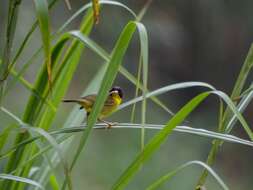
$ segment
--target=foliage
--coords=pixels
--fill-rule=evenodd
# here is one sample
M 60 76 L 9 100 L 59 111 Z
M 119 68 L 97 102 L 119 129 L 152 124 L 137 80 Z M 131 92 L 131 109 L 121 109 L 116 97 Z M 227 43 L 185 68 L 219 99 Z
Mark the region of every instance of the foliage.
M 100 129 L 105 127 L 96 123 L 98 115 L 102 108 L 108 92 L 118 75 L 122 75 L 136 87 L 135 97 L 121 105 L 117 111 L 125 109 L 133 104 L 131 123 L 121 123 L 112 128 L 123 128 L 137 130 L 141 127 L 141 149 L 139 153 L 113 184 L 112 189 L 124 189 L 132 180 L 138 171 L 145 167 L 146 161 L 151 158 L 175 130 L 185 134 L 191 134 L 214 139 L 206 164 L 199 161 L 189 161 L 152 183 L 147 189 L 154 189 L 168 181 L 177 173 L 190 165 L 195 164 L 202 166 L 204 171 L 199 180 L 196 189 L 204 185 L 208 174 L 212 175 L 223 189 L 228 189 L 227 186 L 211 167 L 215 160 L 220 146 L 225 142 L 238 143 L 247 146 L 253 146 L 253 133 L 242 115 L 252 99 L 252 87 L 242 91 L 252 67 L 253 45 L 250 49 L 237 80 L 231 97 L 207 83 L 191 81 L 169 85 L 155 90 L 148 90 L 148 62 L 149 52 L 148 33 L 146 27 L 141 21 L 152 1 L 148 1 L 138 15 L 124 4 L 114 1 L 94 1 L 83 6 L 77 11 L 53 34 L 51 30 L 49 10 L 54 8 L 57 4 L 57 0 L 52 1 L 49 5 L 46 0 L 34 0 L 34 5 L 36 12 L 37 18 L 18 49 L 17 54 L 12 57 L 10 52 L 13 45 L 18 12 L 21 1 L 9 1 L 9 5 L 6 35 L 7 39 L 4 45 L 4 53 L 1 59 L 1 112 L 9 116 L 16 123 L 5 127 L 1 134 L 0 145 L 0 160 L 6 164 L 0 178 L 0 189 L 17 190 L 32 189 L 45 189 L 49 187 L 53 189 L 74 189 L 75 185 L 72 180 L 72 172 L 81 153 L 85 153 L 87 144 L 94 129 Z M 98 97 L 85 127 L 80 125 L 85 116 L 80 113 L 76 107 L 69 114 L 63 126 L 52 127 L 60 108 L 60 103 L 68 90 L 83 53 L 90 49 L 105 62 L 94 76 L 88 87 L 83 91 L 86 95 L 92 89 L 98 91 Z M 94 21 L 99 25 L 99 13 L 105 5 L 116 6 L 125 10 L 133 17 L 125 26 L 117 40 L 113 50 L 109 53 L 91 38 L 90 34 L 94 27 Z M 220 104 L 219 117 L 217 132 L 185 126 L 179 126 L 195 109 L 199 104 L 212 94 L 217 96 Z M 173 91 L 201 86 L 205 90 L 192 99 L 174 114 L 157 96 Z M 23 85 L 28 91 L 30 95 L 28 99 L 22 119 L 9 110 L 8 106 L 3 106 L 5 98 L 17 83 Z M 135 65 L 138 70 L 137 78 L 123 66 L 124 59 L 135 32 L 138 33 L 140 46 L 139 63 Z M 39 28 L 42 46 L 24 63 L 18 72 L 14 67 L 21 56 L 36 28 Z M 172 116 L 165 125 L 160 124 L 146 124 L 146 116 L 148 111 L 147 103 L 149 99 Z M 31 67 L 33 60 L 43 51 L 43 63 L 37 73 L 35 82 L 28 82 L 25 77 L 26 70 Z M 229 134 L 238 119 L 251 141 L 245 140 Z M 77 132 L 81 133 L 81 139 L 69 164 L 66 158 L 69 149 L 73 143 L 73 137 Z M 85 11 L 84 16 L 78 30 L 63 32 L 66 27 Z M 141 109 L 141 124 L 132 123 L 137 112 L 134 105 L 139 102 L 143 103 Z M 145 144 L 146 130 L 159 129 L 159 131 Z M 57 167 L 59 164 L 63 170 L 64 180 L 59 180 Z M 10 134 L 15 132 L 15 142 L 10 146 Z M 6 79 L 9 75 L 14 79 L 10 81 Z M 239 102 L 234 102 L 235 98 L 239 98 Z M 140 90 L 142 95 L 137 97 Z M 41 168 L 37 172 L 36 167 Z

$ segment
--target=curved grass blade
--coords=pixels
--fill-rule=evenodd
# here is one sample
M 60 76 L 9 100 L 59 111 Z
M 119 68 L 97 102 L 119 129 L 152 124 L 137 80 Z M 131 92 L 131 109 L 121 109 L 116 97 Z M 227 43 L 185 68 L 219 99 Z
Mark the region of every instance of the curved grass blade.
M 70 170 L 69 172 L 67 161 L 65 159 L 61 149 L 59 145 L 53 137 L 47 132 L 41 128 L 33 127 L 23 126 L 23 128 L 29 130 L 27 131 L 32 131 L 37 133 L 44 137 L 52 146 L 54 148 L 58 155 L 63 166 L 64 172 L 67 179 L 68 187 L 71 190 L 72 188 L 72 184 L 70 174 Z
M 119 67 L 125 54 L 131 39 L 136 29 L 136 22 L 129 22 L 125 27 L 122 32 L 113 50 L 110 61 L 108 63 L 105 75 L 100 86 L 100 87 L 97 98 L 87 122 L 88 123 L 87 130 L 85 130 L 82 136 L 76 152 L 74 155 L 74 157 L 70 167 L 70 170 L 72 170 L 82 150 L 85 145 L 92 130 L 92 128 L 96 122 L 99 114 L 102 109 L 103 106 L 107 96 L 108 92 L 111 87 L 119 69 Z M 64 184 L 62 189 L 66 189 Z
M 192 134 L 205 137 L 219 139 L 228 142 L 241 144 L 249 146 L 253 146 L 253 142 L 242 139 L 232 135 L 219 133 L 210 131 L 204 129 L 194 128 L 186 126 L 177 126 L 173 131 L 178 132 Z M 37 140 L 43 136 L 39 135 L 38 136 L 34 136 L 16 145 L 5 152 L 5 153 L 1 154 L 0 159 L 4 158 L 15 150 L 33 142 Z M 53 131 L 49 132 L 50 135 L 56 135 L 69 133 L 73 133 L 80 132 L 85 130 L 87 126 L 83 126 L 77 127 L 75 125 L 68 128 L 66 128 Z M 119 129 L 124 128 L 135 129 L 139 129 L 141 128 L 141 124 L 124 123 L 120 123 L 116 126 L 112 126 L 112 128 Z M 145 124 L 145 129 L 159 130 L 163 129 L 164 125 L 152 124 Z M 96 129 L 104 129 L 107 127 L 104 125 L 98 124 L 93 128 Z
M 52 190 L 59 190 L 60 188 L 60 187 L 55 176 L 54 175 L 50 175 L 49 179 L 51 187 L 52 187 Z
M 8 68 L 8 71 L 6 75 L 8 76 L 11 70 L 16 63 L 19 57 L 22 53 L 25 47 L 31 36 L 37 27 L 38 25 L 38 21 L 36 20 L 32 25 L 30 29 L 26 35 L 25 35 L 24 39 L 21 44 L 17 51 L 17 53 L 15 55 Z M 49 9 L 51 9 L 55 4 L 58 0 L 52 0 L 49 5 L 48 8 Z M 10 89 L 9 85 L 8 84 L 8 89 Z M 6 95 L 6 92 L 3 94 Z
M 240 138 L 233 135 L 225 134 L 220 133 L 211 131 L 204 129 L 195 128 L 187 126 L 177 126 L 173 131 L 181 133 L 183 133 L 195 135 L 203 137 L 207 137 L 209 138 L 222 140 L 226 142 L 235 143 L 249 146 L 253 147 L 253 142 L 243 139 Z M 81 132 L 85 130 L 87 126 L 85 125 L 72 125 L 67 128 L 65 128 L 56 130 L 49 132 L 47 132 L 51 135 L 70 134 L 72 137 L 73 133 L 76 133 Z M 42 136 L 43 135 L 39 135 L 31 137 L 30 138 L 20 143 L 9 149 L 0 155 L 0 159 L 4 158 L 10 154 L 15 150 L 33 142 L 41 138 Z M 142 128 L 141 124 L 125 123 L 120 123 L 116 126 L 112 126 L 113 129 L 140 129 Z M 164 127 L 164 125 L 154 124 L 145 124 L 145 129 L 148 130 L 162 130 Z M 96 126 L 94 126 L 94 129 L 106 129 L 106 125 L 102 124 L 96 124 Z M 47 147 L 45 151 L 43 151 L 40 155 L 44 153 L 46 151 L 50 149 Z M 65 144 L 61 146 L 63 147 L 61 148 L 65 148 Z M 57 155 L 58 157 L 58 153 L 56 153 Z
M 17 76 L 19 75 L 14 69 L 10 69 L 12 70 L 10 71 L 13 76 L 18 78 L 18 79 L 21 83 L 27 90 L 31 91 L 31 92 L 34 96 L 35 97 L 38 99 L 39 99 L 48 106 L 54 111 L 56 111 L 56 109 L 54 105 L 52 104 L 51 100 L 49 100 L 41 96 L 39 92 L 36 91 L 32 84 L 25 79 L 21 76 Z M 8 92 L 8 88 L 7 91 L 4 92 Z M 6 95 L 6 94 L 7 93 L 3 94 Z
M 38 56 L 40 52 L 43 48 L 40 48 L 38 52 L 37 50 L 28 61 L 23 65 L 21 70 L 18 73 L 14 68 L 10 68 L 9 71 L 9 73 L 13 75 L 13 79 L 9 82 L 7 87 L 4 92 L 3 97 L 7 96 L 7 95 L 9 92 L 14 86 L 17 82 L 18 81 L 20 81 L 23 86 L 27 87 L 27 85 L 23 82 L 24 78 L 22 77 L 27 69 L 28 69 L 30 65 L 31 66 L 32 63 L 34 63 L 34 58 Z M 15 63 L 15 62 L 12 62 L 14 67 Z M 32 91 L 32 87 L 31 89 L 27 89 L 31 91 Z
M 7 78 L 8 74 L 8 69 L 10 64 L 11 56 L 11 52 L 14 38 L 16 29 L 18 15 L 19 9 L 21 2 L 21 0 L 11 0 L 13 1 L 9 1 L 7 27 L 6 26 L 5 40 L 4 48 L 2 61 L 3 63 L 0 68 L 0 82 L 2 82 Z M 1 92 L 3 89 L 3 84 L 1 84 Z M 0 95 L 2 95 L 2 91 L 1 93 Z
M 137 21 L 141 21 L 144 16 L 145 15 L 153 0 L 147 0 L 145 4 L 137 16 L 137 20 L 136 18 Z
M 26 178 L 21 177 L 8 174 L 0 174 L 0 179 L 12 180 L 14 181 L 26 183 L 37 187 L 40 189 L 44 190 L 44 186 L 43 188 L 40 184 L 33 180 Z
M 73 57 L 69 56 L 67 51 L 66 56 L 70 59 L 68 64 L 63 64 L 63 71 L 59 77 L 57 83 L 55 83 L 54 89 L 57 93 L 61 93 L 61 97 L 57 96 L 51 96 L 56 98 L 52 100 L 53 104 L 57 107 L 61 101 L 62 97 L 67 88 L 69 82 L 74 71 L 75 65 L 76 67 L 83 49 L 83 45 L 78 42 L 74 41 L 69 48 L 71 53 L 73 50 Z M 50 109 L 46 107 L 44 109 L 42 102 L 38 99 L 35 96 L 31 95 L 24 114 L 23 121 L 29 124 L 34 125 L 34 124 L 39 127 L 43 127 L 45 130 L 50 127 L 50 125 L 54 118 L 55 112 Z M 33 145 L 30 150 L 22 148 L 14 152 L 11 156 L 7 164 L 5 169 L 6 173 L 8 173 L 16 169 L 18 164 L 21 162 L 22 158 L 26 156 L 28 151 L 30 156 L 35 153 L 37 148 Z M 44 66 L 40 73 L 38 77 L 34 88 L 40 92 L 41 94 L 46 95 L 45 92 L 48 92 L 47 71 Z M 92 25 L 92 15 L 90 11 L 83 21 L 81 27 L 81 31 L 87 34 L 90 32 Z M 27 134 L 18 134 L 15 143 L 17 144 L 21 142 L 27 138 Z M 27 176 L 32 163 L 30 163 L 26 168 L 22 170 L 22 175 Z M 61 84 L 59 81 L 61 80 Z
M 145 189 L 148 190 L 154 190 L 160 188 L 158 187 L 165 183 L 169 180 L 179 172 L 187 167 L 191 166 L 192 165 L 198 165 L 204 167 L 215 179 L 221 187 L 225 190 L 229 190 L 229 188 L 227 186 L 214 170 L 206 164 L 200 161 L 190 161 L 178 167 L 172 171 L 161 177 Z
M 87 4 L 82 7 L 71 16 L 59 29 L 56 33 L 57 34 L 62 32 L 71 22 L 85 11 L 93 6 L 91 5 L 93 4 L 89 3 Z M 98 2 L 102 5 L 112 5 L 121 7 L 125 9 L 136 19 L 137 17 L 133 10 L 132 10 L 128 7 L 122 3 L 115 1 L 106 0 L 102 0 Z
M 230 96 L 232 100 L 237 99 L 235 98 L 240 97 L 241 92 L 245 84 L 247 78 L 252 68 L 253 64 L 253 44 L 251 44 L 249 51 L 238 76 L 232 92 L 231 96 Z M 211 166 L 214 162 L 216 158 L 220 144 L 222 144 L 222 142 L 218 141 L 214 141 L 211 148 L 207 158 L 206 164 L 207 163 Z M 228 107 L 227 107 L 223 115 L 221 126 L 221 130 L 224 131 L 231 118 L 233 117 L 233 114 Z M 207 176 L 207 173 L 205 169 L 199 178 L 198 183 L 200 186 L 204 184 Z
M 141 150 L 143 150 L 145 145 L 145 128 L 144 126 L 146 122 L 146 98 L 147 92 L 148 86 L 147 88 L 148 82 L 148 46 L 148 37 L 146 29 L 144 25 L 138 22 L 136 22 L 136 24 L 138 31 L 140 40 L 141 48 L 140 59 L 143 66 L 143 79 L 142 77 L 143 85 L 143 96 L 142 107 L 141 116 L 141 120 L 143 127 L 141 130 Z
M 71 10 L 71 5 L 69 1 L 70 0 L 65 0 L 65 3 L 68 9 Z
M 109 62 L 110 60 L 111 59 L 109 54 L 102 48 L 92 40 L 86 36 L 79 33 L 81 32 L 77 31 L 72 31 L 67 33 L 62 37 L 67 38 L 69 34 L 72 35 L 86 44 L 86 46 L 92 50 L 100 56 L 106 61 Z M 132 74 L 127 71 L 124 67 L 120 66 L 119 70 L 128 80 L 134 84 L 137 84 L 138 82 L 138 81 Z M 152 102 L 153 101 L 167 112 L 172 115 L 173 115 L 173 112 L 166 107 L 160 100 L 153 96 L 151 98 Z M 144 90 L 143 84 L 139 84 L 140 89 Z
M 251 101 L 253 97 L 253 91 L 251 90 L 252 91 L 248 91 L 248 93 L 244 96 L 240 102 L 237 107 L 239 112 L 241 112 L 242 113 L 247 107 Z M 228 123 L 226 127 L 226 128 L 225 132 L 226 130 L 229 134 L 235 124 L 237 120 L 236 116 L 234 115 Z M 250 88 L 253 87 L 253 86 L 252 84 Z
M 8 125 L 10 126 L 6 127 L 1 131 L 0 136 L 0 156 L 2 152 L 2 150 L 7 143 L 8 145 L 8 138 L 10 134 L 11 130 L 15 127 L 12 125 Z
M 27 160 L 21 164 L 14 170 L 9 173 L 12 174 L 16 173 L 16 171 L 23 168 L 27 166 L 27 164 L 31 163 L 32 162 L 41 156 L 42 156 L 47 152 L 53 148 L 52 144 L 50 144 L 42 148 L 36 153 L 33 155 Z M 68 134 L 64 136 L 60 136 L 59 138 L 56 138 L 56 142 L 60 145 L 60 143 L 61 143 L 67 140 L 72 136 Z M 35 141 L 39 138 L 43 136 L 39 135 L 38 134 L 38 138 L 34 137 L 30 138 L 31 142 Z M 59 158 L 59 157 L 58 153 L 54 153 L 56 154 L 57 161 L 58 159 L 60 163 L 61 161 Z M 48 168 L 49 166 L 50 170 L 52 170 L 51 165 L 50 167 L 47 163 Z M 44 168 L 42 167 L 41 167 L 40 170 Z M 41 184 L 44 184 L 40 182 L 38 182 Z M 53 163 L 52 161 L 49 162 Z M 48 174 L 47 178 L 49 176 Z M 45 185 L 47 184 L 45 183 L 44 183 Z M 54 167 L 55 169 L 55 164 Z M 50 135 L 52 135 L 51 133 Z M 62 146 L 61 148 L 63 148 Z
M 88 124 L 87 131 L 86 129 L 82 136 L 80 143 L 76 152 L 70 168 L 72 169 L 74 166 L 81 152 L 81 151 L 86 143 L 90 133 L 91 133 L 93 125 L 96 123 L 98 115 L 99 114 L 106 99 L 108 92 L 112 85 L 118 71 L 119 67 L 122 62 L 123 57 L 125 54 L 133 34 L 136 28 L 136 24 L 135 22 L 131 22 L 127 24 L 127 25 L 124 29 L 119 38 L 112 53 L 110 61 L 108 62 L 107 69 L 99 89 L 98 96 L 96 99 L 96 101 L 88 120 Z
M 65 53 L 65 57 L 62 63 L 62 68 L 58 73 L 56 76 L 54 87 L 55 88 L 53 94 L 54 94 L 54 98 L 52 101 L 56 108 L 57 107 L 61 101 L 61 98 L 64 93 L 62 93 L 63 87 L 66 91 L 67 85 L 72 75 L 74 71 L 73 69 L 76 68 L 73 66 L 78 64 L 79 59 L 74 60 L 75 56 L 76 58 L 81 56 L 81 50 L 83 49 L 83 45 L 78 46 L 79 42 L 75 41 L 68 50 L 69 51 Z M 29 123 L 28 117 L 32 119 L 34 114 L 35 114 L 34 108 L 36 108 L 42 106 L 36 97 L 32 96 L 31 95 L 29 102 L 24 118 L 24 120 L 28 123 Z M 48 91 L 46 80 L 46 72 L 45 67 L 41 72 L 39 77 L 37 78 L 40 79 L 36 81 L 35 89 L 39 89 L 37 90 L 42 94 L 47 94 L 47 89 Z M 63 39 L 58 42 L 54 47 L 52 53 L 52 66 L 55 66 L 60 54 L 61 53 L 67 39 Z M 90 32 L 92 25 L 92 17 L 90 13 L 88 13 L 86 17 L 85 16 L 86 20 L 82 25 L 82 27 L 81 31 L 88 34 Z M 43 125 L 48 127 L 48 122 L 50 121 L 51 122 L 54 115 L 56 114 L 49 110 L 44 114 L 50 115 L 51 119 L 47 119 L 47 123 L 41 122 Z M 66 67 L 72 63 L 73 67 L 68 69 Z M 64 78 L 64 83 L 60 82 L 60 78 Z M 61 97 L 57 97 L 59 96 L 55 94 L 62 94 Z M 70 60 L 73 59 L 73 62 Z M 69 75 L 71 71 L 71 75 Z M 76 54 L 76 56 L 73 55 Z M 68 64 L 65 63 L 68 62 Z M 69 73 L 68 75 L 66 74 Z
M 227 104 L 228 108 L 230 108 L 231 112 L 234 113 L 234 114 L 238 119 L 242 125 L 242 126 L 246 132 L 252 142 L 253 140 L 253 134 L 250 128 L 245 120 L 232 101 L 224 92 L 220 91 L 213 91 L 210 93 L 218 95 L 218 96 L 223 99 L 226 104 Z
M 92 5 L 91 3 L 88 3 L 81 8 L 74 14 L 58 29 L 56 33 L 51 36 L 51 39 L 53 39 L 58 35 L 78 16 L 85 11 L 89 9 Z M 16 76 L 14 80 L 8 86 L 3 96 L 5 96 L 8 92 L 14 85 L 17 81 L 17 79 L 21 80 L 20 79 L 19 77 L 24 74 L 26 70 L 33 62 L 33 60 L 43 49 L 41 46 L 35 53 L 27 62 L 21 70 Z M 20 48 L 19 49 L 17 54 L 12 62 L 13 66 L 15 64 L 17 59 L 22 52 L 24 47 L 26 44 L 31 35 L 36 28 L 38 22 L 36 21 L 33 25 L 33 26 L 30 30 L 26 36 L 24 41 L 22 43 Z M 125 9 L 135 18 L 136 18 L 136 14 L 129 8 L 125 5 L 119 2 L 107 0 L 105 1 L 100 1 L 100 4 L 111 5 L 117 6 L 121 7 Z M 58 0 L 54 0 L 50 3 L 49 8 L 50 9 Z M 51 61 L 51 66 L 53 66 L 53 64 Z
M 100 69 L 89 84 L 86 89 L 83 93 L 82 96 L 93 93 L 99 90 L 99 85 L 100 85 L 105 72 L 106 66 L 106 64 L 103 64 Z M 82 113 L 77 105 L 75 105 L 71 113 L 64 124 L 63 128 L 67 128 L 72 126 L 70 125 L 80 125 L 83 120 L 84 120 L 85 114 Z M 47 166 L 45 166 L 43 171 L 41 175 L 39 176 L 38 177 L 38 181 L 42 184 L 47 184 L 47 179 L 51 172 L 51 168 Z M 70 146 L 73 140 L 73 138 L 70 139 L 62 144 L 61 146 L 65 153 L 68 153 Z M 55 165 L 57 166 L 59 164 L 59 160 L 57 158 L 57 154 L 55 153 L 50 157 L 52 158 L 51 161 Z
M 196 87 L 203 87 L 208 88 L 212 90 L 215 90 L 215 88 L 207 83 L 201 82 L 181 82 L 183 83 L 178 83 L 166 86 L 153 91 L 149 92 L 146 94 L 146 98 L 152 98 L 152 97 L 160 95 L 173 90 L 177 90 L 182 89 Z M 139 102 L 143 100 L 143 96 L 141 96 L 136 98 L 135 98 L 124 103 L 119 106 L 118 110 L 124 109 L 124 108 L 133 104 Z
M 37 127 L 30 127 L 29 124 L 24 123 L 24 122 L 12 113 L 3 107 L 0 107 L 0 109 L 12 118 L 17 122 L 18 122 L 22 129 L 23 130 L 34 132 L 38 133 L 39 134 L 45 138 L 52 146 L 55 150 L 60 158 L 62 164 L 64 169 L 65 174 L 68 180 L 69 189 L 72 189 L 71 181 L 67 162 L 64 157 L 62 153 L 61 149 L 56 141 L 49 133 L 42 129 Z M 24 145 L 30 143 L 39 138 L 41 138 L 38 136 L 36 137 L 31 139 L 27 139 L 25 143 L 23 142 L 22 144 Z M 17 147 L 16 145 L 16 149 L 21 147 L 19 144 Z
M 140 80 L 141 76 L 142 64 L 141 56 L 139 59 L 139 62 L 137 72 L 137 83 L 135 89 L 135 93 L 134 98 L 137 98 L 139 94 L 140 82 L 141 78 Z M 134 103 L 132 107 L 130 121 L 132 123 L 134 123 L 135 119 L 136 103 Z
M 48 78 L 49 84 L 50 86 L 52 82 L 51 69 L 51 55 L 50 34 L 49 15 L 47 1 L 45 0 L 34 0 L 35 8 L 36 8 L 37 16 L 41 33 L 42 38 L 43 46 L 45 56 L 45 62 L 47 66 Z
M 145 147 L 144 149 L 129 166 L 115 183 L 112 188 L 113 189 L 122 189 L 128 184 L 131 179 L 137 172 L 140 166 L 141 165 L 147 160 L 151 157 L 151 156 L 161 145 L 171 133 L 173 129 L 185 119 L 202 101 L 207 98 L 207 96 L 211 93 L 209 92 L 204 92 L 195 97 L 179 110 L 165 126 L 164 128 L 153 137 Z
M 241 114 L 237 109 L 232 101 L 225 93 L 221 91 L 214 90 L 209 93 L 215 94 L 223 100 L 225 100 L 224 101 L 235 115 L 235 116 L 241 123 L 244 129 L 251 140 L 253 141 L 253 134 L 250 128 L 245 120 Z M 213 89 L 215 88 L 206 83 L 196 82 L 187 82 L 183 83 L 180 83 L 172 85 L 166 86 L 164 87 L 148 93 L 147 94 L 146 98 L 148 98 L 154 96 L 159 95 L 172 90 L 186 88 L 197 86 L 207 87 L 208 88 Z M 126 107 L 142 100 L 143 100 L 143 96 L 139 96 L 141 97 L 136 98 L 125 103 L 119 106 L 118 110 L 122 109 Z
M 137 16 L 136 21 L 140 22 L 144 16 L 152 1 L 153 0 L 148 0 L 140 11 Z M 142 61 L 143 61 L 141 56 L 140 55 L 138 70 L 137 77 L 137 81 L 135 94 L 135 98 L 137 98 L 139 89 L 140 88 L 139 85 L 141 71 L 142 65 Z M 132 108 L 131 115 L 131 123 L 133 123 L 134 122 L 134 118 L 136 105 L 135 103 Z M 143 149 L 145 143 L 143 142 L 145 141 L 144 138 L 141 140 L 142 148 Z M 145 93 L 146 94 L 143 94 L 144 100 L 146 99 L 147 87 Z M 143 68 L 143 70 L 147 70 L 148 68 Z M 144 88 L 143 92 L 144 92 L 145 88 L 145 84 L 144 83 Z M 147 71 L 145 72 L 149 73 Z M 144 77 L 144 72 L 143 75 Z M 147 46 L 148 48 L 148 45 Z

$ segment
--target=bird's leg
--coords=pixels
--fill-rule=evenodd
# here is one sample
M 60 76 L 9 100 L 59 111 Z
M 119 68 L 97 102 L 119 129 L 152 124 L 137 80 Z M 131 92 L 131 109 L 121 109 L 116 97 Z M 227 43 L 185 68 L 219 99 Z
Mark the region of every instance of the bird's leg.
M 107 126 L 107 127 L 105 128 L 110 129 L 113 128 L 111 127 L 117 124 L 115 123 L 110 122 L 100 119 L 99 117 L 98 121 L 102 122 L 108 125 Z

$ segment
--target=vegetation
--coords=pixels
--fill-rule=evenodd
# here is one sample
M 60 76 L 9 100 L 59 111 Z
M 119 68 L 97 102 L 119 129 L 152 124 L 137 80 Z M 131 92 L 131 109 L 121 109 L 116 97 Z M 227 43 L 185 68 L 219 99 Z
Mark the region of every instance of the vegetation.
M 148 88 L 149 49 L 147 29 L 141 21 L 152 1 L 147 2 L 138 15 L 126 5 L 116 1 L 100 1 L 101 12 L 105 5 L 114 6 L 125 9 L 132 17 L 122 31 L 112 51 L 108 52 L 89 36 L 94 26 L 94 19 L 99 24 L 98 6 L 93 6 L 95 13 L 93 13 L 92 2 L 86 4 L 73 14 L 54 34 L 51 30 L 49 10 L 57 6 L 57 0 L 52 0 L 49 5 L 46 0 L 39 0 L 33 1 L 37 15 L 37 19 L 23 40 L 15 55 L 11 53 L 15 31 L 17 20 L 21 0 L 10 0 L 9 5 L 8 16 L 4 46 L 4 52 L 1 58 L 1 112 L 10 117 L 13 124 L 2 127 L 0 142 L 0 158 L 3 165 L 1 174 L 0 189 L 16 190 L 31 189 L 76 189 L 72 177 L 72 173 L 81 153 L 86 155 L 86 145 L 91 137 L 92 131 L 107 127 L 96 123 L 98 115 L 102 108 L 108 92 L 114 82 L 117 75 L 122 75 L 136 87 L 135 98 L 123 103 L 117 111 L 132 106 L 132 119 L 127 123 L 120 123 L 112 129 L 123 128 L 134 130 L 141 129 L 140 139 L 141 143 L 139 154 L 132 158 L 131 162 L 110 188 L 115 189 L 124 189 L 134 178 L 137 173 L 145 167 L 146 163 L 159 149 L 174 130 L 187 134 L 192 134 L 213 139 L 212 147 L 208 156 L 206 163 L 195 160 L 190 160 L 166 174 L 161 173 L 161 177 L 155 181 L 151 182 L 147 189 L 158 189 L 162 184 L 169 183 L 170 179 L 180 171 L 187 169 L 190 165 L 198 165 L 203 168 L 203 172 L 196 183 L 196 189 L 201 189 L 205 185 L 208 174 L 213 176 L 219 186 L 223 189 L 229 189 L 229 185 L 224 182 L 212 168 L 220 147 L 226 142 L 238 143 L 247 146 L 253 146 L 253 134 L 242 114 L 249 104 L 253 96 L 252 86 L 245 87 L 245 83 L 251 70 L 253 62 L 253 47 L 251 47 L 235 84 L 234 89 L 230 97 L 225 93 L 206 83 L 200 82 L 187 82 L 170 85 L 154 90 Z M 88 86 L 83 90 L 83 94 L 90 93 L 92 88 L 98 91 L 97 100 L 86 124 L 82 124 L 85 116 L 75 106 L 69 114 L 63 126 L 52 127 L 60 108 L 60 104 L 69 88 L 71 81 L 80 62 L 81 56 L 85 51 L 92 51 L 105 62 L 94 75 Z M 216 95 L 220 105 L 217 132 L 191 127 L 179 126 L 209 95 Z M 191 100 L 178 111 L 174 113 L 160 100 L 158 96 L 169 92 L 193 87 L 202 87 L 206 89 Z M 8 105 L 4 104 L 6 96 L 18 84 L 22 84 L 30 93 L 22 119 L 10 111 Z M 136 66 L 138 70 L 137 76 L 129 72 L 122 63 L 135 33 L 138 34 L 140 45 L 140 55 L 139 62 Z M 36 28 L 39 28 L 42 46 L 17 70 L 15 66 L 32 36 Z M 147 124 L 146 119 L 148 110 L 147 103 L 149 99 L 171 115 L 167 123 Z M 31 83 L 25 78 L 25 73 L 32 65 L 34 59 L 43 52 L 43 63 L 37 73 L 35 82 Z M 250 140 L 245 140 L 229 134 L 235 125 L 238 120 L 246 132 Z M 78 30 L 65 31 L 66 27 L 79 16 L 83 16 Z M 74 137 L 78 134 L 82 134 L 79 143 L 70 159 L 68 159 L 68 152 L 74 141 Z M 141 102 L 141 124 L 134 123 L 134 119 L 137 112 L 135 108 L 137 102 Z M 146 142 L 146 131 L 155 129 L 159 131 Z M 13 131 L 15 135 L 15 141 L 12 143 Z M 60 172 L 57 166 L 61 167 Z

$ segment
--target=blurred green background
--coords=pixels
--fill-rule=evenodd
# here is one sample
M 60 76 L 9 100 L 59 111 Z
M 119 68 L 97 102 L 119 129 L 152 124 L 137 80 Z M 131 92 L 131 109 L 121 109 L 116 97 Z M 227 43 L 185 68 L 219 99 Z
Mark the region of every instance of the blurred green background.
M 242 1 L 226 0 L 154 0 L 142 21 L 147 28 L 149 37 L 149 89 L 156 89 L 163 86 L 179 82 L 190 81 L 199 81 L 206 82 L 229 94 L 234 84 L 253 38 L 253 15 L 252 11 L 253 1 L 247 0 Z M 87 147 L 87 151 L 80 157 L 72 175 L 75 189 L 88 189 L 92 190 L 109 189 L 118 177 L 131 162 L 140 150 L 140 130 L 121 129 L 113 130 L 94 130 Z M 198 160 L 205 161 L 212 141 L 206 138 L 174 132 L 157 153 L 143 167 L 136 177 L 130 184 L 127 189 L 136 190 L 143 189 L 155 179 L 181 164 L 190 160 Z M 235 144 L 225 143 L 220 150 L 214 169 L 231 189 L 251 189 L 253 183 L 252 179 L 253 175 L 252 168 L 253 152 L 250 147 Z M 124 26 L 132 17 L 124 10 L 118 7 L 104 6 L 101 11 L 100 23 L 94 27 L 90 37 L 107 50 L 111 51 L 118 37 Z M 92 52 L 88 50 L 84 54 L 67 93 L 65 97 L 79 97 L 96 72 L 103 61 Z M 217 127 L 218 99 L 212 95 L 198 108 L 185 124 L 194 127 L 216 131 Z M 14 43 L 14 54 L 35 18 L 33 3 L 28 0 L 24 0 L 19 13 L 17 31 Z M 171 189 L 186 190 L 193 189 L 202 169 L 196 166 L 186 169 L 159 189 Z M 22 85 L 18 84 L 8 95 L 4 101 L 3 105 L 21 118 L 30 93 Z M 164 94 L 160 97 L 174 113 L 190 99 L 203 90 L 202 88 L 192 88 Z M 51 11 L 51 24 L 53 32 L 81 6 L 89 1 L 70 0 L 73 9 L 69 11 L 63 1 L 59 2 Z M 140 49 L 137 35 L 135 35 L 124 61 L 124 66 L 132 73 L 136 74 Z M 152 103 L 148 102 L 147 123 L 163 124 L 172 117 Z M 16 67 L 18 71 L 28 58 L 41 44 L 41 38 L 38 29 L 30 40 L 29 45 Z M 7 12 L 7 0 L 2 0 L 0 7 L 0 44 L 3 44 Z M 134 86 L 127 81 L 123 76 L 119 75 L 115 84 L 121 86 L 125 91 L 125 101 L 134 97 Z M 25 77 L 28 81 L 33 82 L 43 59 L 42 53 L 26 73 Z M 59 128 L 74 105 L 62 105 L 62 112 L 58 114 L 54 128 Z M 126 109 L 113 115 L 109 120 L 120 122 L 129 122 L 131 109 Z M 120 1 L 138 13 L 146 1 L 142 0 L 124 0 Z M 1 130 L 12 122 L 0 111 L 0 118 Z M 250 126 L 253 121 L 252 116 L 253 106 L 249 106 L 244 115 Z M 233 132 L 237 136 L 246 138 L 245 134 L 238 123 Z M 210 190 L 220 188 L 210 176 L 207 183 Z M 75 22 L 70 25 L 67 30 L 77 29 L 81 20 L 80 16 Z M 138 106 L 136 118 L 136 122 L 140 122 L 140 110 Z M 148 131 L 146 140 L 153 135 L 156 131 Z M 72 150 L 77 146 L 73 145 L 67 157 L 72 158 Z

